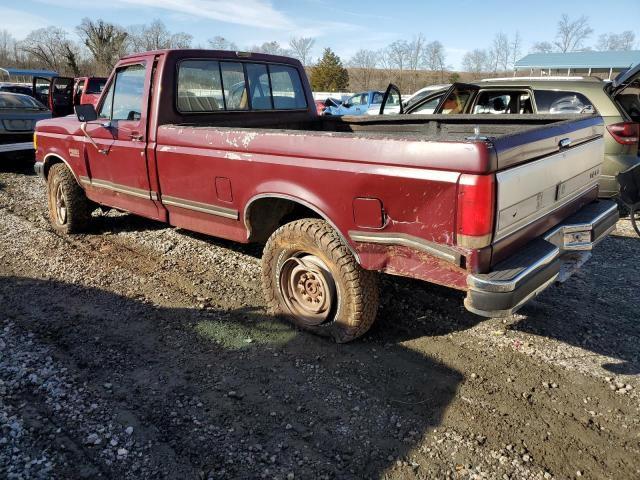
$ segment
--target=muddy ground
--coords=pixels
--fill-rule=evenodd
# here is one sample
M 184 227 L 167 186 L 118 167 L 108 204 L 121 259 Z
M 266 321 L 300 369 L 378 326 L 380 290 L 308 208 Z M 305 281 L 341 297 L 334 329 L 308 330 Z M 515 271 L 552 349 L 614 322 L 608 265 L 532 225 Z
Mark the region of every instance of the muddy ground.
M 484 320 L 464 311 L 461 293 L 401 278 L 382 277 L 383 295 L 377 323 L 361 341 L 341 346 L 297 331 L 265 314 L 260 288 L 259 249 L 211 239 L 124 214 L 113 213 L 98 219 L 93 234 L 64 238 L 52 233 L 47 220 L 44 184 L 26 168 L 6 164 L 0 168 L 0 478 L 278 478 L 282 479 L 359 478 L 495 478 L 499 479 L 590 478 L 632 479 L 640 477 L 640 240 L 633 236 L 628 221 L 621 220 L 613 236 L 600 245 L 591 261 L 566 284 L 547 291 L 512 318 Z

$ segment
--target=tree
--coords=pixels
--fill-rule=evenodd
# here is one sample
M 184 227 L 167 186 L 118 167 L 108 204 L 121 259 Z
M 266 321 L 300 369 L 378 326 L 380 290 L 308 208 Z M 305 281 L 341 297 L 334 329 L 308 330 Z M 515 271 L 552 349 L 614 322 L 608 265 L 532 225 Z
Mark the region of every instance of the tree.
M 289 53 L 294 57 L 298 59 L 305 66 L 310 64 L 312 60 L 311 55 L 311 51 L 315 43 L 315 39 L 308 37 L 292 37 L 289 42 Z
M 0 30 L 0 63 L 4 65 L 8 65 L 14 62 L 14 53 L 16 45 L 16 41 L 12 34 L 8 30 Z
M 320 60 L 313 68 L 310 79 L 312 89 L 318 91 L 326 91 L 330 92 L 343 91 L 348 87 L 349 79 L 348 71 L 344 67 L 341 60 L 330 48 L 326 48 Z
M 277 41 L 272 41 L 268 42 L 264 42 L 261 46 L 253 46 L 250 50 L 257 53 L 262 53 L 276 55 L 285 55 L 289 52 L 282 47 Z
M 106 74 L 110 71 L 118 60 L 125 52 L 128 34 L 120 26 L 106 22 L 100 19 L 93 21 L 85 17 L 77 28 L 78 34 L 91 53 L 102 72 Z
M 429 70 L 440 72 L 440 81 L 444 82 L 444 75 L 446 55 L 445 52 L 444 47 L 440 41 L 433 41 L 426 45 L 424 53 L 424 63 Z
M 233 42 L 228 40 L 224 37 L 220 36 L 216 36 L 208 40 L 209 46 L 213 49 L 219 50 L 223 50 L 238 51 L 238 46 Z
M 378 52 L 372 51 L 373 50 L 359 49 L 349 61 L 348 64 L 352 69 L 351 74 L 350 86 L 352 90 L 367 90 L 371 89 L 371 80 L 378 64 Z
M 469 72 L 477 76 L 481 73 L 487 70 L 488 62 L 489 60 L 487 51 L 483 49 L 473 49 L 475 50 L 465 53 L 463 58 L 462 63 L 464 70 Z
M 551 43 L 546 41 L 541 41 L 543 42 L 538 42 L 533 45 L 532 51 L 535 53 L 549 53 L 553 52 L 554 48 L 552 44 Z
M 67 32 L 57 27 L 52 26 L 45 28 L 41 28 L 33 31 L 20 43 L 20 49 L 36 60 L 37 63 L 48 69 L 60 72 L 64 71 L 71 73 L 75 76 L 79 75 L 78 60 L 78 48 L 67 37 Z
M 516 32 L 510 46 L 511 50 L 511 60 L 510 65 L 511 69 L 515 69 L 515 64 L 518 60 L 521 54 L 522 39 L 518 31 Z
M 492 42 L 492 46 L 488 53 L 489 57 L 490 70 L 493 72 L 504 71 L 508 70 L 511 57 L 511 46 L 508 38 L 506 34 L 501 32 L 496 34 Z
M 558 24 L 557 32 L 554 44 L 558 51 L 563 52 L 579 51 L 583 48 L 584 41 L 593 33 L 593 29 L 588 25 L 588 17 L 582 15 L 577 20 L 571 21 L 567 14 L 563 14 Z
M 154 20 L 150 25 L 141 25 L 129 27 L 128 34 L 129 50 L 133 53 L 171 48 L 190 48 L 193 38 L 190 34 L 183 32 L 173 34 L 168 30 L 163 22 L 159 20 Z
M 600 35 L 595 49 L 601 51 L 617 51 L 632 50 L 635 42 L 635 33 L 632 31 L 624 31 L 623 33 L 617 34 L 612 33 Z

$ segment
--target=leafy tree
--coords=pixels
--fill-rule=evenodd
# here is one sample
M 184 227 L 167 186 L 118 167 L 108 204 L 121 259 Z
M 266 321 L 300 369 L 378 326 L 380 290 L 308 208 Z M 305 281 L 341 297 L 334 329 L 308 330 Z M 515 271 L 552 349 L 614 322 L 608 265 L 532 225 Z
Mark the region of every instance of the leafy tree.
M 348 71 L 344 67 L 341 60 L 330 48 L 325 48 L 323 55 L 317 64 L 313 67 L 310 80 L 312 88 L 317 91 L 326 91 L 330 92 L 341 91 L 347 89 L 349 81 Z

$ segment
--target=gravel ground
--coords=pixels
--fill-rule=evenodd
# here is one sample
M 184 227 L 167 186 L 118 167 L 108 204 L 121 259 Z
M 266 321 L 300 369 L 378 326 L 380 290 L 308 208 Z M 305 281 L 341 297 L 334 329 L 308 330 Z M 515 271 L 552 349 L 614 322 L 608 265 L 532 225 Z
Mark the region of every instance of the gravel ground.
M 640 478 L 640 298 L 638 291 L 640 244 L 626 220 L 621 220 L 614 235 L 601 244 L 588 264 L 564 285 L 548 290 L 513 318 L 483 320 L 464 311 L 461 293 L 401 278 L 382 276 L 383 294 L 377 324 L 362 340 L 342 346 L 299 332 L 265 314 L 260 288 L 259 248 L 241 246 L 178 230 L 128 215 L 111 213 L 97 220 L 94 234 L 63 238 L 53 233 L 48 224 L 44 184 L 25 168 L 4 165 L 0 175 L 0 478 L 237 478 L 320 479 L 325 478 L 454 479 Z

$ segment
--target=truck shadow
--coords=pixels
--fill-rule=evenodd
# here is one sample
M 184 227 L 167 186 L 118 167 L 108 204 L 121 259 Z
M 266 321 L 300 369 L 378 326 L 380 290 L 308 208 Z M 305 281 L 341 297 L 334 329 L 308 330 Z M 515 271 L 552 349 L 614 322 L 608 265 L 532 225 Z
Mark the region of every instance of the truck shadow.
M 509 327 L 515 330 L 552 338 L 613 359 L 611 362 L 602 362 L 601 367 L 614 374 L 640 374 L 640 297 L 638 290 L 638 263 L 640 256 L 640 239 L 615 235 L 608 238 L 599 246 L 587 264 L 563 285 L 547 290 L 534 302 L 521 310 L 526 317 Z
M 25 175 L 35 175 L 34 169 L 34 163 L 33 156 L 29 157 L 29 156 L 24 157 L 5 154 L 0 154 L 0 172 L 24 174 Z
M 463 378 L 460 372 L 401 345 L 364 340 L 343 346 L 297 331 L 254 308 L 230 310 L 159 307 L 103 290 L 65 283 L 17 277 L 0 277 L 0 306 L 3 316 L 51 347 L 55 360 L 67 369 L 76 386 L 84 385 L 86 394 L 117 412 L 120 423 L 133 426 L 143 462 L 156 477 L 189 478 L 197 477 L 232 478 L 284 477 L 293 472 L 296 478 L 381 478 L 391 468 L 407 469 L 399 475 L 415 475 L 411 466 L 396 467 L 397 460 L 408 460 L 425 435 L 439 425 Z M 88 458 L 100 465 L 100 449 L 85 447 L 82 456 L 58 449 L 60 442 L 42 437 L 51 450 L 66 457 L 60 476 L 76 478 Z M 64 410 L 54 413 L 64 436 L 83 444 L 82 434 Z M 128 467 L 116 464 L 101 467 L 115 479 Z M 105 392 L 105 382 L 114 386 Z M 19 401 L 29 401 L 29 392 Z

